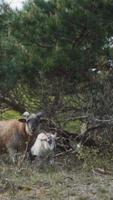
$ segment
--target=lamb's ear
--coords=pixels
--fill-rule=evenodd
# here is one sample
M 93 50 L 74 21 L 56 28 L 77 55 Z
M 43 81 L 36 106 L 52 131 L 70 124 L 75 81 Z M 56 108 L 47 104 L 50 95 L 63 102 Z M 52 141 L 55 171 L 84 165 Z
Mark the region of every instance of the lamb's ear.
M 20 122 L 25 123 L 26 121 L 26 119 L 22 118 L 17 120 Z
M 53 133 L 53 138 L 56 139 L 57 135 L 57 133 L 56 131 L 54 135 Z

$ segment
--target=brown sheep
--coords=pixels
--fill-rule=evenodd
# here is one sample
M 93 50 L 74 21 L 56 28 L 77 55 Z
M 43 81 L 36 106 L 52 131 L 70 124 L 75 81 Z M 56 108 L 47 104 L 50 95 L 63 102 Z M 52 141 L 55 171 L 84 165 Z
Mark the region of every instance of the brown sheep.
M 16 156 L 18 152 L 23 152 L 26 150 L 26 146 L 32 136 L 36 131 L 38 126 L 41 121 L 41 118 L 43 114 L 41 112 L 39 113 L 30 115 L 29 117 L 23 119 L 15 120 L 17 119 L 9 120 L 0 121 L 0 154 L 7 152 L 8 152 L 13 161 L 14 162 L 15 162 Z

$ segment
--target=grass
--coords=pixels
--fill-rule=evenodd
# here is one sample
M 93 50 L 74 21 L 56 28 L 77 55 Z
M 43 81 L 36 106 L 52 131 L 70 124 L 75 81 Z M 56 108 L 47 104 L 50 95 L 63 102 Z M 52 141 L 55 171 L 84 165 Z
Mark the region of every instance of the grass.
M 0 115 L 0 119 L 3 120 L 3 119 L 7 120 L 12 119 L 18 119 L 20 117 L 20 113 L 17 112 L 13 110 L 7 110 L 7 111 Z
M 81 124 L 80 120 L 76 120 L 74 121 L 70 121 L 66 123 L 65 130 L 69 131 L 70 132 L 76 133 L 80 133 Z
M 24 200 L 22 199 L 29 200 L 67 200 L 90 200 L 88 199 L 95 200 L 101 200 L 108 199 L 108 200 L 113 198 L 113 175 L 97 175 L 93 174 L 91 168 L 87 170 L 83 168 L 84 163 L 77 160 L 74 164 L 74 161 L 71 166 L 66 165 L 63 159 L 56 162 L 55 166 L 51 167 L 52 166 L 44 166 L 40 168 L 37 168 L 36 165 L 31 164 L 27 161 L 19 168 L 18 166 L 1 162 L 0 167 L 0 200 L 12 200 L 10 199 L 19 200 Z

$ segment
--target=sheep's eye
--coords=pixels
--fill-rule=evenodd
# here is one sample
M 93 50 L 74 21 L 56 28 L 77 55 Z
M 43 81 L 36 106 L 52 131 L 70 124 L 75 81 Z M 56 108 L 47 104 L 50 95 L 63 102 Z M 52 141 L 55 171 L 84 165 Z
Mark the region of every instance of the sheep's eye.
M 30 119 L 29 120 L 28 118 L 27 123 L 30 123 Z

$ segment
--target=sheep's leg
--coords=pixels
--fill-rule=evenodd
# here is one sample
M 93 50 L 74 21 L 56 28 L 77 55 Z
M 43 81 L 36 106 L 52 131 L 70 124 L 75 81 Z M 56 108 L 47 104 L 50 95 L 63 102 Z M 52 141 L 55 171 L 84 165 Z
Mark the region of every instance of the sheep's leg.
M 54 151 L 51 155 L 50 157 L 49 155 L 49 163 L 52 167 L 55 163 L 54 154 Z
M 17 159 L 17 153 L 16 149 L 14 149 L 10 147 L 8 147 L 8 149 L 9 155 L 13 163 L 16 163 Z
M 55 163 L 54 157 L 53 159 L 52 157 L 49 161 L 49 162 L 52 167 Z

